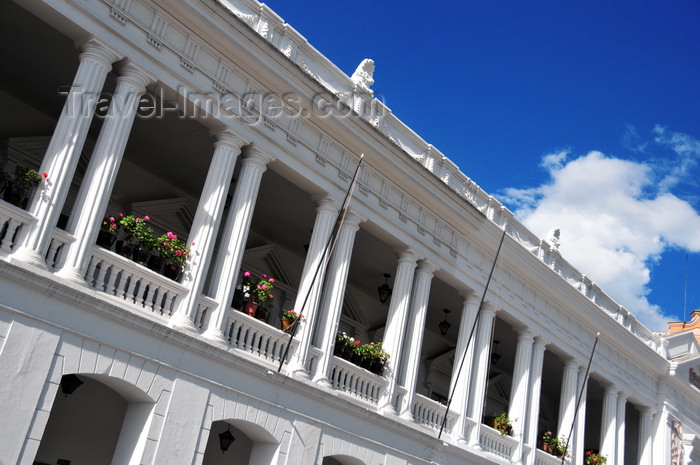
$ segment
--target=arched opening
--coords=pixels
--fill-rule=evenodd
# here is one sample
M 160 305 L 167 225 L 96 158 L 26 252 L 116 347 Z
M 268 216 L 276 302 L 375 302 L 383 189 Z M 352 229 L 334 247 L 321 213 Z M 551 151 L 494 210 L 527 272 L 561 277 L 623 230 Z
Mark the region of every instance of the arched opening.
M 35 460 L 36 465 L 54 463 L 89 463 L 93 465 L 110 465 L 114 463 L 127 463 L 131 457 L 140 457 L 145 443 L 147 421 L 154 404 L 150 398 L 137 388 L 119 379 L 97 375 L 79 375 L 63 375 L 61 386 L 57 391 Z M 81 382 L 74 390 L 63 389 L 71 379 L 77 379 Z
M 332 456 L 327 456 L 323 458 L 322 465 L 366 465 L 361 460 L 350 456 L 340 455 L 336 455 Z
M 246 421 L 233 420 L 229 421 L 216 421 L 212 423 L 203 458 L 202 465 L 269 465 L 273 463 L 278 449 L 278 444 L 275 438 L 261 426 Z M 234 438 L 226 450 L 222 450 L 222 434 L 227 435 L 228 431 Z

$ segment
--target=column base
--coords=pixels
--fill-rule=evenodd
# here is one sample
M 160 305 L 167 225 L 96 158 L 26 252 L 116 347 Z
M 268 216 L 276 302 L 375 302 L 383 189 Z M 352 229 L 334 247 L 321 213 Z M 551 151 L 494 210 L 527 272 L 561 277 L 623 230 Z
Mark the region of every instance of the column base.
M 81 271 L 69 266 L 65 266 L 55 273 L 53 274 L 56 276 L 67 280 L 71 282 L 85 287 L 89 287 L 85 280 L 84 275 Z
M 206 339 L 210 341 L 222 344 L 227 346 L 229 345 L 228 341 L 224 337 L 220 330 L 212 330 L 208 329 L 201 335 Z M 191 327 L 194 328 L 194 325 Z
M 185 329 L 194 332 L 198 332 L 198 330 L 190 318 L 179 312 L 174 313 L 169 320 L 168 325 L 170 328 Z
M 407 421 L 415 421 L 413 414 L 409 411 L 411 410 L 405 410 L 399 414 L 399 417 Z
M 312 381 L 315 383 L 328 388 L 332 388 L 332 384 L 329 379 L 325 376 L 316 376 Z
M 35 250 L 28 249 L 24 247 L 20 247 L 18 250 L 11 254 L 10 258 L 13 260 L 32 265 L 45 271 L 49 271 L 45 259 L 38 254 Z

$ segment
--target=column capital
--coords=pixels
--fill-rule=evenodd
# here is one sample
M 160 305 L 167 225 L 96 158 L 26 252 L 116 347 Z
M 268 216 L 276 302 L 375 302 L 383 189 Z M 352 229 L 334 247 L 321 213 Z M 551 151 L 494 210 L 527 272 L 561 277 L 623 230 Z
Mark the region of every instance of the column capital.
M 338 212 L 341 206 L 340 201 L 335 198 L 331 195 L 327 193 L 312 196 L 312 200 L 318 205 L 317 211 L 328 210 L 332 210 L 336 213 Z
M 143 93 L 148 85 L 156 81 L 156 76 L 141 66 L 130 60 L 126 60 L 117 67 L 116 71 L 118 75 L 117 80 L 118 83 L 125 82 L 129 82 Z
M 401 264 L 412 264 L 415 268 L 420 257 L 414 250 L 410 248 L 396 250 L 398 257 L 397 263 Z
M 93 36 L 89 36 L 76 40 L 74 43 L 76 47 L 81 49 L 81 59 L 85 57 L 91 57 L 103 61 L 106 66 L 111 69 L 111 64 L 123 58 L 123 55 L 112 48 L 102 41 Z
M 470 289 L 466 289 L 459 292 L 459 296 L 463 298 L 463 305 L 477 305 L 480 301 L 481 295 L 475 291 Z
M 487 316 L 494 317 L 498 311 L 499 311 L 497 307 L 493 302 L 485 301 L 483 305 L 481 310 L 482 314 L 483 317 Z
M 243 146 L 250 144 L 250 142 L 240 135 L 228 128 L 221 130 L 214 130 L 209 132 L 216 140 L 214 144 L 215 147 L 224 146 L 229 146 L 234 151 L 241 152 Z
M 604 386 L 604 394 L 607 395 L 611 396 L 615 395 L 616 396 L 621 392 L 619 388 L 614 384 L 609 384 Z
M 528 328 L 524 328 L 521 330 L 517 330 L 517 340 L 518 342 L 522 341 L 524 342 L 533 343 L 535 338 L 538 335 L 532 329 Z
M 419 261 L 417 266 L 416 273 L 429 274 L 431 278 L 434 274 L 434 272 L 439 268 L 427 259 L 424 259 Z
M 353 210 L 348 210 L 344 220 L 342 226 L 346 227 L 350 227 L 355 230 L 359 229 L 359 225 L 367 219 L 361 217 L 358 213 Z
M 244 154 L 243 162 L 250 163 L 257 163 L 261 165 L 266 168 L 266 165 L 276 159 L 269 153 L 264 151 L 259 147 L 254 144 L 256 143 L 251 143 L 243 148 L 243 156 Z
M 538 334 L 535 338 L 534 345 L 536 347 L 542 347 L 544 350 L 548 344 L 549 345 L 551 342 L 542 336 Z
M 581 366 L 577 359 L 573 358 L 570 358 L 563 361 L 564 369 L 567 370 L 579 370 Z

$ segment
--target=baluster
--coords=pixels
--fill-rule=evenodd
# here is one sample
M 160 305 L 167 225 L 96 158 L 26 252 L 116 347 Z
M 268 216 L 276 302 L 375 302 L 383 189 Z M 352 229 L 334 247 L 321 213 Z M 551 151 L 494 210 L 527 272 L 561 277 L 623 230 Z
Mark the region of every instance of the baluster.
M 136 303 L 136 289 L 138 282 L 139 284 L 139 279 L 133 272 L 130 276 L 128 288 L 125 294 L 125 299 L 129 300 Z
M 99 271 L 95 281 L 94 287 L 98 290 L 103 291 L 105 287 L 105 277 L 108 269 L 112 268 L 109 264 L 102 260 L 99 265 Z
M 18 228 L 21 224 L 20 222 L 14 219 L 10 218 L 7 223 L 7 228 L 6 233 L 2 241 L 1 250 L 4 252 L 10 253 L 12 250 L 14 236 Z
M 153 300 L 151 304 L 151 310 L 158 313 L 162 315 L 162 308 L 161 303 L 163 300 L 163 288 L 159 286 L 158 286 L 154 295 Z
M 62 244 L 55 239 L 51 239 L 50 245 L 45 257 L 45 261 L 48 269 L 52 269 L 56 263 L 55 259 L 57 254 L 58 249 Z
M 96 270 L 97 265 L 99 261 L 99 259 L 93 255 L 90 260 L 88 268 L 85 277 L 86 282 L 90 288 L 94 288 L 94 278 Z
M 155 311 L 153 302 L 156 294 L 160 288 L 152 282 L 148 284 L 148 291 L 143 303 L 144 308 L 150 309 L 151 311 Z
M 117 288 L 115 290 L 115 295 L 123 299 L 127 299 L 127 291 L 128 287 L 134 279 L 134 277 L 132 273 L 127 274 L 126 270 L 122 270 L 118 284 Z
M 120 273 L 116 266 L 110 266 L 110 276 L 105 288 L 105 292 L 114 295 L 117 279 Z

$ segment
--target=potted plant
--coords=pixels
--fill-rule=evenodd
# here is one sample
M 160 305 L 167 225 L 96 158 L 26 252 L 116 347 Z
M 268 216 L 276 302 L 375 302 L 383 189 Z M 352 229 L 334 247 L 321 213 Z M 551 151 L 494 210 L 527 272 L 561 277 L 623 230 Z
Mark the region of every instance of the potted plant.
M 272 304 L 274 296 L 271 293 L 275 279 L 269 278 L 264 274 L 259 278 L 255 277 L 250 271 L 245 271 L 243 277 L 241 287 L 244 302 L 241 310 L 251 316 L 255 317 L 258 306 L 268 307 Z
M 292 329 L 292 326 L 297 323 L 301 319 L 303 319 L 303 316 L 300 316 L 294 309 L 290 310 L 284 311 L 281 317 L 281 322 L 282 330 L 286 332 Z
M 120 229 L 120 225 L 113 216 L 103 218 L 102 224 L 100 229 L 98 233 L 97 241 L 97 245 L 98 245 L 109 250 L 114 243 L 117 237 L 117 235 Z
M 152 235 L 152 229 L 147 226 L 147 222 L 150 220 L 150 216 L 138 217 L 134 215 L 126 215 L 119 213 L 119 218 L 118 222 L 121 230 L 124 234 L 124 238 L 116 243 L 116 252 L 127 258 L 131 258 L 134 251 L 139 244 L 147 241 Z
M 512 430 L 512 422 L 515 421 L 510 419 L 506 412 L 503 412 L 498 415 L 493 417 L 492 424 L 493 428 L 500 432 L 501 436 L 509 435 Z
M 587 450 L 584 457 L 585 465 L 596 465 L 603 464 L 607 462 L 607 457 L 599 453 L 592 450 Z
M 542 450 L 553 455 L 557 455 L 554 452 L 559 450 L 559 441 L 556 436 L 555 437 L 551 431 L 544 431 L 541 436 L 541 446 Z
M 353 337 L 349 336 L 344 332 L 337 334 L 336 338 L 336 342 L 334 348 L 334 354 L 338 356 L 347 360 L 350 360 L 353 353 L 354 347 L 361 344 L 361 341 L 356 341 Z
M 4 199 L 10 203 L 21 208 L 26 208 L 32 189 L 41 183 L 43 179 L 48 177 L 47 173 L 39 173 L 36 169 L 31 169 L 21 165 L 15 165 L 14 175 L 11 179 L 4 171 L 2 176 L 5 180 L 6 184 L 4 188 Z
M 371 362 L 368 369 L 372 372 L 381 376 L 382 376 L 384 371 L 385 365 L 389 358 L 389 354 L 383 350 L 382 346 L 383 342 L 379 342 L 375 343 L 373 342 L 368 345 L 370 357 Z
M 165 276 L 171 279 L 175 280 L 179 279 L 183 268 L 190 254 L 190 250 L 184 241 L 180 240 L 177 235 L 172 232 L 168 232 L 155 239 L 154 244 L 157 256 L 162 260 L 162 271 Z M 152 266 L 157 266 L 154 262 Z M 155 260 L 157 263 L 159 260 Z

